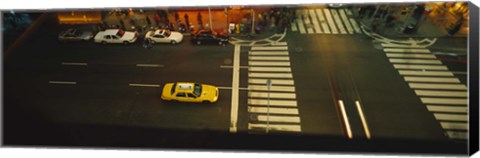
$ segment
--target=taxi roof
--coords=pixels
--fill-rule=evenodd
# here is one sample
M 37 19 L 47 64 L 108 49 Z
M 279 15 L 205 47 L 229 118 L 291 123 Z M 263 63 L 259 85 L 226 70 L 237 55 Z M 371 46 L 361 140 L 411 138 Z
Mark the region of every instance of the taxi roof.
M 194 84 L 196 83 L 182 82 L 177 82 L 175 87 L 176 91 L 189 92 L 193 91 L 194 89 Z

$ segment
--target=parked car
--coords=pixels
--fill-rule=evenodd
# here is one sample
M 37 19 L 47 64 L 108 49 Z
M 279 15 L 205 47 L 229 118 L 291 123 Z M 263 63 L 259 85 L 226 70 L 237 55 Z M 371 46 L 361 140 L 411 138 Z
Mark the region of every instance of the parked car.
M 223 34 L 219 34 L 210 30 L 201 30 L 194 33 L 193 34 L 191 40 L 191 42 L 198 45 L 205 44 L 214 44 L 223 45 L 223 46 L 227 44 L 229 39 L 228 36 L 228 35 Z
M 179 33 L 181 32 L 170 31 L 166 29 L 157 29 L 159 30 L 152 31 L 148 31 L 145 36 L 145 39 L 149 39 L 153 42 L 151 43 L 168 43 L 175 44 L 180 43 L 183 39 L 183 34 Z
M 137 40 L 137 36 L 138 36 L 136 32 L 126 31 L 124 31 L 120 29 L 106 29 L 108 30 L 98 32 L 96 36 L 94 38 L 94 42 L 97 43 L 107 44 L 108 43 L 119 43 L 128 44 L 133 43 Z
M 83 41 L 87 41 L 92 39 L 93 37 L 93 33 L 89 31 L 85 31 L 74 28 L 71 28 L 61 32 L 58 36 L 58 40 L 62 42 L 66 42 Z
M 177 82 L 175 83 L 168 83 L 164 85 L 161 96 L 161 99 L 168 101 L 188 102 L 209 103 L 213 103 L 217 101 L 218 99 L 219 93 L 219 89 L 216 87 L 211 85 L 203 84 L 188 82 Z

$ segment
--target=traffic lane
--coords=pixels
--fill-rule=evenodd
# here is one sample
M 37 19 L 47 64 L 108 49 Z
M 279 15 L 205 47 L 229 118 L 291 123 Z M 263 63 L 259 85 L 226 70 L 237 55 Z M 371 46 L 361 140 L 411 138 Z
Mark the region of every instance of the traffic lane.
M 338 109 L 336 106 L 330 83 L 329 74 L 329 66 L 325 63 L 330 61 L 326 55 L 328 55 L 328 50 L 323 49 L 323 40 L 327 40 L 327 37 L 315 36 L 306 38 L 299 35 L 290 35 L 286 37 L 289 45 L 289 50 L 292 72 L 296 90 L 296 95 L 302 128 L 302 133 L 316 135 L 331 135 L 335 136 L 344 135 L 342 123 L 338 114 Z

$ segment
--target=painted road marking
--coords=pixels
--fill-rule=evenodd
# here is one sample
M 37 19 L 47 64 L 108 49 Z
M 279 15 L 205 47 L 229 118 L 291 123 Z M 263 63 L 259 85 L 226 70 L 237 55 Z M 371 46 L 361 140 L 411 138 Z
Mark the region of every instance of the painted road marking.
M 298 30 L 295 22 L 292 22 L 291 25 L 291 30 L 293 31 L 297 31 Z
M 419 58 L 432 59 L 436 59 L 436 56 L 432 54 L 410 54 L 394 53 L 386 53 L 386 56 L 390 58 Z
M 296 99 L 296 94 L 294 93 L 283 93 L 261 92 L 249 92 L 248 95 L 249 97 L 254 98 L 270 98 L 287 99 Z
M 425 90 L 415 90 L 415 93 L 419 96 L 428 96 L 445 97 L 467 97 L 468 95 L 466 91 L 443 91 Z
M 234 59 L 233 64 L 234 68 L 232 69 L 233 73 L 232 78 L 232 90 L 231 95 L 232 93 L 231 106 L 230 126 L 229 131 L 232 133 L 236 133 L 237 131 L 238 110 L 239 98 L 239 87 L 240 81 L 239 83 L 240 73 L 240 45 L 235 45 L 234 50 Z
M 156 84 L 141 84 L 131 83 L 133 84 L 129 84 L 129 86 L 142 87 L 160 87 L 160 85 Z
M 452 72 L 446 71 L 420 71 L 404 70 L 398 70 L 401 76 L 402 75 L 408 75 L 425 76 L 454 76 Z
M 345 13 L 344 9 L 339 9 L 339 12 L 344 24 L 347 29 L 347 31 L 351 34 L 355 33 L 354 32 L 354 31 L 351 25 L 350 24 L 348 19 Z
M 317 17 L 314 10 L 312 9 L 307 10 L 309 11 L 310 16 L 312 19 L 312 20 L 314 27 L 316 33 L 323 33 L 321 29 L 320 28 Z
M 275 116 L 269 115 L 271 116 L 263 115 L 258 115 L 257 117 L 258 121 L 267 122 L 267 119 L 270 122 L 277 122 L 294 123 L 300 123 L 300 118 L 297 116 Z
M 296 21 L 298 25 L 299 30 L 301 34 L 305 34 L 306 32 L 304 24 L 303 25 L 302 14 L 301 15 L 300 10 L 298 10 L 296 11 L 296 15 L 299 15 L 300 16 L 296 18 Z
M 269 130 L 274 131 L 283 131 L 296 132 L 300 132 L 301 130 L 301 129 L 300 125 L 282 124 L 269 124 L 268 126 Z M 248 125 L 248 129 L 251 130 L 260 128 L 265 129 L 267 128 L 267 125 L 265 124 L 253 124 L 249 123 Z
M 234 68 L 234 66 L 228 65 L 220 65 L 220 68 Z M 249 68 L 249 66 L 239 66 L 239 68 Z
M 343 119 L 347 134 L 347 135 L 349 139 L 352 139 L 353 135 L 351 129 L 348 117 L 346 113 L 346 112 L 343 101 L 341 100 L 338 101 L 340 108 L 340 109 Z
M 295 87 L 291 86 L 271 86 L 270 89 L 270 91 L 274 91 L 289 92 L 295 92 Z M 268 87 L 267 86 L 257 85 L 249 85 L 249 90 L 260 91 L 268 91 Z
M 434 113 L 434 115 L 437 120 L 452 121 L 468 121 L 468 115 L 464 114 L 444 114 Z
M 249 67 L 249 71 L 254 71 L 269 72 L 291 72 L 291 68 L 289 67 Z
M 394 67 L 397 69 L 417 69 L 424 70 L 422 69 L 429 70 L 447 70 L 449 69 L 445 66 L 441 65 L 417 65 L 401 64 L 394 64 Z
M 60 64 L 65 65 L 80 66 L 87 66 L 88 64 L 89 63 L 85 63 L 73 62 L 63 62 Z
M 461 113 L 467 113 L 468 111 L 467 107 L 448 106 L 443 106 L 431 105 L 427 105 L 427 109 L 432 112 L 444 112 Z
M 359 114 L 359 115 L 361 119 L 362 123 L 365 133 L 367 139 L 370 139 L 371 137 L 367 122 L 365 118 L 364 114 L 359 101 L 356 101 L 355 103 L 357 107 Z
M 290 73 L 248 73 L 248 77 L 251 78 L 293 78 L 292 74 Z
M 271 79 L 272 85 L 294 85 L 294 81 L 290 79 L 288 80 L 283 80 Z M 266 84 L 267 80 L 268 79 L 248 79 L 248 83 L 251 84 Z
M 251 50 L 288 50 L 288 46 L 264 46 L 262 47 L 252 47 Z
M 327 21 L 333 34 L 338 34 L 338 31 L 336 27 L 330 12 L 331 11 L 325 8 L 324 11 Z
M 264 107 L 248 107 L 248 112 L 253 113 L 267 113 L 269 112 L 271 114 L 281 114 L 298 115 L 299 113 L 297 108 L 280 108 L 272 107 L 268 108 Z
M 278 60 L 276 61 L 281 60 L 287 60 L 288 62 L 289 58 L 288 56 L 284 57 L 268 56 L 249 56 L 249 60 Z
M 285 55 L 289 55 L 289 52 L 287 51 L 251 51 L 250 50 L 249 55 L 274 55 L 278 56 Z
M 413 49 L 397 48 L 384 48 L 384 52 L 388 52 L 401 53 L 431 53 L 429 49 Z
M 468 130 L 468 123 L 462 123 L 446 122 L 440 122 L 441 125 L 443 129 L 459 130 Z
M 350 22 L 352 25 L 356 33 L 360 33 L 358 34 L 362 33 L 362 32 L 359 26 L 355 20 L 356 19 L 350 18 L 350 20 L 349 18 Z
M 331 11 L 330 9 L 331 13 L 334 17 L 335 23 L 336 21 L 337 26 L 342 34 L 347 34 L 347 32 L 344 27 L 344 25 L 343 25 L 341 20 L 338 14 L 336 9 L 331 9 Z
M 297 102 L 294 100 L 278 100 L 270 99 L 269 101 L 266 99 L 248 99 L 248 104 L 250 105 L 269 106 L 276 106 L 291 107 L 295 107 L 297 106 Z
M 432 98 L 422 97 L 420 98 L 422 102 L 422 103 L 427 104 L 446 104 L 463 105 L 467 105 L 468 101 L 468 99 L 464 99 L 450 98 L 444 99 L 446 98 Z
M 467 87 L 465 85 L 459 84 L 438 84 L 420 83 L 409 83 L 409 86 L 413 89 L 441 89 L 458 90 L 467 90 Z
M 252 66 L 290 66 L 290 62 L 257 62 L 249 61 L 249 65 Z
M 422 64 L 442 64 L 441 61 L 437 60 L 428 60 L 412 59 L 390 59 L 388 60 L 392 63 L 405 63 Z
M 312 23 L 307 13 L 309 12 L 306 10 L 301 10 L 302 15 L 305 22 L 305 24 L 307 29 L 307 33 L 309 34 L 316 33 L 313 31 L 312 24 Z
M 66 84 L 73 85 L 78 84 L 76 82 L 66 81 L 49 81 L 50 84 Z
M 460 83 L 460 80 L 456 78 L 448 78 L 430 77 L 415 77 L 408 76 L 404 77 L 405 81 L 410 82 L 428 82 L 445 83 Z
M 165 67 L 163 65 L 153 64 L 136 64 L 137 67 Z
M 326 20 L 325 19 L 325 18 L 321 9 L 316 9 L 316 12 L 320 22 L 323 29 L 323 33 L 324 31 L 326 34 L 330 34 L 331 33 Z
M 425 50 L 425 46 L 409 45 L 398 44 L 386 43 L 382 43 L 382 45 L 381 43 L 382 47 L 388 47 L 403 48 L 424 48 Z
M 281 46 L 279 45 L 283 46 L 287 46 L 287 42 L 272 42 L 271 44 L 274 46 Z
M 448 136 L 453 139 L 468 139 L 468 132 L 452 131 L 447 131 Z

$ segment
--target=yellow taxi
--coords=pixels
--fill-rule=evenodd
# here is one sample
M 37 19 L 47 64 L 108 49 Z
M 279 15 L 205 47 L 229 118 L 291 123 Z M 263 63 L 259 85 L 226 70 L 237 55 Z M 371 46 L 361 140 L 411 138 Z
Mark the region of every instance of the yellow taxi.
M 174 83 L 168 83 L 164 85 L 162 92 L 161 99 L 168 101 L 190 102 L 207 103 L 213 103 L 217 101 L 218 99 L 219 91 L 217 87 L 211 85 L 194 83 L 188 82 L 178 82 Z

